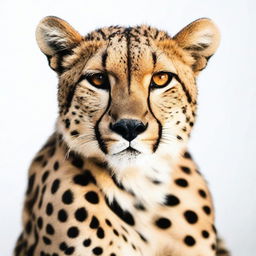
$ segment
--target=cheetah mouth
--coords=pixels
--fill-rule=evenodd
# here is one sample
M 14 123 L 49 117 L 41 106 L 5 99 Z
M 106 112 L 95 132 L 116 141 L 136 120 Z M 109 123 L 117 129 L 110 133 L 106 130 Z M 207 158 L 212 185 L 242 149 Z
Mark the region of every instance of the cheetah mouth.
M 141 153 L 141 152 L 137 150 L 130 146 L 117 153 L 113 154 L 114 155 L 124 155 L 128 154 L 134 156 L 140 155 Z

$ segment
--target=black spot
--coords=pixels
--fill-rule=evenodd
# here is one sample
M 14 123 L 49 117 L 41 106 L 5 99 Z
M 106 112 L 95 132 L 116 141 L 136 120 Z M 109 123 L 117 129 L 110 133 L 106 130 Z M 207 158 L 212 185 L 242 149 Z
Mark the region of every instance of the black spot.
M 89 247 L 91 244 L 91 239 L 87 239 L 83 241 L 83 244 L 85 247 Z
M 127 242 L 127 239 L 125 235 L 122 235 L 123 240 L 126 242 Z
M 183 156 L 184 156 L 184 158 L 188 159 L 192 159 L 191 154 L 189 152 L 185 152 Z
M 27 234 L 30 234 L 32 229 L 32 225 L 31 221 L 28 221 L 25 226 L 25 230 Z
M 156 53 L 154 52 L 152 52 L 152 58 L 154 67 L 155 66 L 157 59 Z
M 96 184 L 96 180 L 95 179 L 92 175 L 90 171 L 86 171 L 82 174 L 75 175 L 73 179 L 74 183 L 82 186 L 86 186 L 90 183 Z
M 55 231 L 52 225 L 51 224 L 47 224 L 46 229 L 47 234 L 52 235 L 56 232 Z
M 128 224 L 132 226 L 136 225 L 133 217 L 131 213 L 127 211 L 123 210 L 114 197 L 112 203 L 109 202 L 107 198 L 105 198 L 107 204 L 112 211 L 121 219 Z
M 94 164 L 98 166 L 100 168 L 105 169 L 109 169 L 107 162 L 101 161 L 97 159 L 98 160 L 94 159 L 93 160 Z
M 34 174 L 29 177 L 28 186 L 26 193 L 28 195 L 30 192 L 31 194 L 31 190 L 32 191 L 35 179 L 35 174 Z
M 49 157 L 51 157 L 55 154 L 56 148 L 57 147 L 53 147 L 49 149 L 48 152 L 47 152 Z M 44 161 L 43 166 L 45 163 Z
M 44 156 L 42 155 L 37 156 L 34 160 L 34 161 L 39 162 L 41 162 L 44 158 Z
M 66 243 L 65 242 L 61 242 L 63 243 L 60 243 L 59 248 L 60 250 L 65 251 L 68 247 Z
M 37 225 L 39 229 L 42 229 L 43 225 L 43 221 L 42 217 L 39 217 L 37 220 Z
M 118 237 L 119 236 L 119 232 L 115 229 L 113 229 L 113 233 Z
M 104 231 L 100 226 L 97 230 L 97 237 L 101 239 L 103 239 L 105 235 L 104 232 Z
M 112 223 L 107 219 L 105 219 L 106 224 L 110 227 L 112 227 Z
M 74 253 L 75 249 L 74 247 L 69 247 L 63 252 L 67 255 L 72 255 Z
M 53 183 L 52 182 L 51 192 L 52 194 L 56 193 L 58 189 L 60 184 L 60 180 L 59 179 L 55 179 Z
M 155 223 L 158 227 L 162 229 L 166 229 L 170 227 L 171 225 L 171 221 L 169 219 L 162 217 L 160 218 L 155 221 Z
M 211 213 L 211 210 L 209 206 L 203 206 L 203 211 L 208 215 L 212 214 Z
M 105 70 L 106 67 L 106 62 L 108 55 L 107 51 L 104 51 L 103 55 L 102 53 L 102 65 Z
M 162 182 L 158 180 L 154 180 L 156 179 L 152 180 L 152 183 L 156 185 L 162 184 Z
M 71 157 L 72 157 L 72 162 L 71 160 L 72 165 L 73 165 L 78 168 L 82 168 L 84 164 L 84 162 L 82 158 L 78 155 L 74 153 L 72 153 L 72 156 L 71 153 L 70 152 Z
M 83 207 L 78 209 L 77 209 L 75 213 L 75 218 L 79 221 L 81 222 L 85 221 L 88 215 L 88 214 L 85 208 Z
M 58 216 L 58 220 L 61 222 L 66 222 L 66 221 L 68 217 L 68 216 L 67 212 L 63 209 L 61 209 L 60 211 L 59 209 Z
M 85 186 L 89 184 L 89 182 L 87 178 L 82 174 L 77 174 L 79 175 L 74 176 L 73 180 L 75 184 L 82 185 L 80 186 Z
M 110 256 L 116 256 L 116 254 L 115 253 L 111 253 Z
M 52 215 L 53 211 L 53 207 L 52 203 L 48 203 L 46 207 L 46 213 L 48 216 Z
M 213 244 L 212 243 L 211 248 L 214 252 L 216 250 L 216 246 L 217 245 Z
M 183 172 L 187 174 L 191 174 L 191 169 L 185 166 L 182 166 L 180 167 Z
M 178 186 L 185 187 L 189 186 L 188 185 L 188 184 L 187 180 L 186 180 L 182 178 L 178 178 L 180 179 L 176 179 L 175 182 Z
M 59 163 L 60 162 L 56 161 L 53 166 L 53 167 L 56 172 L 59 168 Z
M 177 135 L 177 139 L 179 140 L 183 140 L 181 136 Z
M 46 189 L 46 185 L 44 185 L 42 190 L 42 194 L 44 194 Z
M 146 210 L 145 206 L 141 203 L 136 203 L 134 206 L 137 210 L 144 211 Z
M 207 196 L 206 192 L 204 190 L 200 189 L 198 191 L 199 195 L 203 198 L 206 198 Z
M 196 213 L 194 211 L 188 210 L 186 211 L 185 211 L 184 215 L 185 219 L 189 222 L 187 223 L 194 224 L 198 221 L 198 217 Z
M 74 200 L 72 191 L 71 190 L 67 190 L 63 193 L 62 198 L 62 200 L 64 204 L 71 204 L 73 201 Z
M 205 230 L 203 230 L 202 233 L 202 237 L 204 238 L 208 238 L 209 236 L 209 232 Z
M 67 232 L 68 237 L 73 238 L 77 237 L 79 235 L 79 231 L 77 227 L 70 227 Z
M 189 246 L 191 246 L 195 245 L 196 242 L 194 238 L 193 237 L 188 235 L 188 237 L 187 235 L 184 239 L 184 243 Z
M 89 202 L 93 204 L 98 204 L 99 202 L 99 198 L 97 193 L 93 191 L 90 191 L 85 194 L 85 199 Z
M 46 245 L 50 245 L 51 243 L 51 241 L 48 237 L 44 236 L 43 235 L 43 240 Z
M 45 184 L 42 189 L 41 194 L 41 196 L 40 201 L 42 201 L 42 202 L 39 202 L 39 207 L 40 209 L 41 207 L 40 203 L 41 205 L 43 203 L 43 198 L 46 190 L 46 186 L 47 188 L 46 184 Z
M 96 247 L 91 251 L 96 255 L 101 255 L 103 253 L 103 249 L 100 247 Z
M 179 198 L 178 198 L 174 195 L 170 194 L 166 196 L 166 200 L 165 200 L 164 204 L 168 206 L 175 206 L 179 204 L 180 202 Z
M 93 216 L 90 223 L 90 228 L 95 229 L 97 229 L 99 226 L 99 222 L 97 217 Z
M 65 127 L 68 129 L 70 126 L 70 120 L 69 119 L 65 119 Z

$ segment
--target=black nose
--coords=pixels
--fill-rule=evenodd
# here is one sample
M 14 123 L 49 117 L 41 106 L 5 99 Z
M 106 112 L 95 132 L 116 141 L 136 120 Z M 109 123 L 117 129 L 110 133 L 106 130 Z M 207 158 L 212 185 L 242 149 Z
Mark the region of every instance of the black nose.
M 144 125 L 141 121 L 132 119 L 122 119 L 117 122 L 114 125 L 110 124 L 110 129 L 120 135 L 125 139 L 129 141 L 131 141 L 147 129 L 147 125 Z

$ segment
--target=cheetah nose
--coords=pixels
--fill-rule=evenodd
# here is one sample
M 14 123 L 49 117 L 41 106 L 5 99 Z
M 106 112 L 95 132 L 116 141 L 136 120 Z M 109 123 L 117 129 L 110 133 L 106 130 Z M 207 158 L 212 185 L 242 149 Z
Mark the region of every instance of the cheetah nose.
M 130 142 L 140 134 L 144 132 L 147 128 L 148 124 L 145 125 L 145 124 L 138 120 L 132 119 L 122 119 L 117 122 L 114 125 L 110 123 L 110 129 L 116 133 L 122 136 L 122 137 Z

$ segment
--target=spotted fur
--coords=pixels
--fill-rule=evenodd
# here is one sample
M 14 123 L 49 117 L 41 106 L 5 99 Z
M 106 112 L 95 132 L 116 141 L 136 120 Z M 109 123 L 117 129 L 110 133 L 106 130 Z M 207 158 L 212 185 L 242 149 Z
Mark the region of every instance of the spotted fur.
M 197 96 L 196 78 L 216 49 L 219 42 L 219 31 L 210 19 L 200 19 L 190 24 L 173 37 L 164 32 L 148 26 L 126 27 L 113 26 L 96 30 L 83 37 L 66 22 L 56 17 L 47 17 L 39 23 L 36 34 L 40 49 L 47 57 L 51 68 L 57 72 L 59 80 L 58 91 L 59 113 L 55 132 L 38 153 L 31 164 L 23 213 L 23 230 L 17 242 L 14 255 L 19 256 L 97 255 L 116 256 L 197 256 L 229 255 L 217 238 L 214 222 L 214 209 L 208 187 L 186 147 L 187 141 L 196 118 Z M 143 128 L 129 142 L 123 135 L 125 126 L 114 130 L 113 126 L 121 120 L 143 124 Z M 170 82 L 162 88 L 152 87 L 152 76 L 158 72 L 169 72 Z M 106 75 L 109 83 L 100 88 L 90 83 L 90 77 L 99 72 Z

